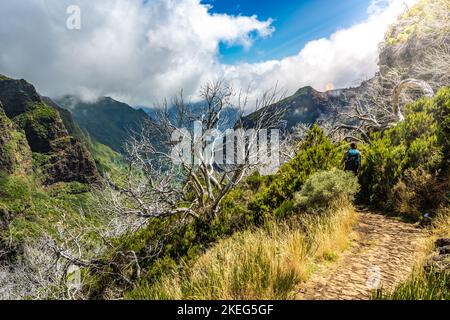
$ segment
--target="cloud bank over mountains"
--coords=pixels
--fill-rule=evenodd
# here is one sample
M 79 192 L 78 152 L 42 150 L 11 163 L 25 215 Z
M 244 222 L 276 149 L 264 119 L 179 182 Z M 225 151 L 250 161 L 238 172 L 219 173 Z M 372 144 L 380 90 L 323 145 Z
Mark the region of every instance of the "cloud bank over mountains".
M 77 94 L 86 99 L 93 99 L 98 96 L 108 95 L 131 104 L 150 105 L 183 89 L 186 95 L 195 95 L 200 85 L 208 80 L 225 77 L 237 87 L 245 88 L 249 85 L 259 89 L 271 88 L 276 82 L 290 94 L 303 85 L 311 85 L 319 90 L 357 85 L 361 80 L 371 77 L 377 70 L 378 47 L 390 23 L 409 5 L 414 4 L 418 0 L 373 0 L 368 10 L 369 19 L 347 29 L 339 30 L 328 38 L 311 41 L 297 55 L 278 60 L 249 64 L 224 65 L 219 60 L 219 47 L 221 43 L 250 47 L 255 39 L 269 37 L 275 32 L 271 20 L 262 21 L 256 16 L 234 16 L 210 13 L 208 6 L 197 0 L 17 0 L 2 2 L 0 13 L 0 73 L 15 77 L 24 78 L 36 84 L 39 90 L 46 95 Z M 71 5 L 78 5 L 81 10 L 81 30 L 70 30 L 66 28 L 67 8 Z

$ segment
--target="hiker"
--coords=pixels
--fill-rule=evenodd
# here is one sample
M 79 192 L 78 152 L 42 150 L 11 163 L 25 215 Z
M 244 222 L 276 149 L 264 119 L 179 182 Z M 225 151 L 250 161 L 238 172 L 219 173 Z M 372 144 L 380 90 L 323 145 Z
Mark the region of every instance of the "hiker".
M 358 176 L 361 168 L 362 163 L 362 159 L 361 152 L 357 149 L 357 144 L 353 142 L 350 146 L 350 150 L 346 152 L 342 162 L 345 164 L 345 171 L 351 171 L 356 175 L 354 176 Z

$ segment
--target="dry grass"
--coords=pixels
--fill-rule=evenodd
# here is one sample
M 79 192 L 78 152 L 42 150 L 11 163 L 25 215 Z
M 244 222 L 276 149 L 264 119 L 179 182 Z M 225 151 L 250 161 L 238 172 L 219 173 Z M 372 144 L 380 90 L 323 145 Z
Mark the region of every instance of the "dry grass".
M 434 226 L 433 234 L 436 239 L 439 238 L 446 238 L 450 237 L 450 207 L 445 207 L 447 208 L 441 208 L 439 211 L 438 216 L 435 221 Z
M 333 260 L 346 248 L 349 242 L 349 235 L 357 219 L 356 213 L 351 205 L 345 201 L 341 201 L 320 215 L 299 215 L 285 222 L 268 222 L 263 229 L 239 233 L 219 243 L 190 265 L 185 265 L 177 272 L 164 277 L 154 284 L 144 284 L 134 290 L 129 297 L 135 299 L 183 299 L 206 300 L 214 299 L 225 300 L 244 299 L 242 300 L 291 299 L 296 295 L 295 288 L 302 282 L 306 281 L 317 262 Z

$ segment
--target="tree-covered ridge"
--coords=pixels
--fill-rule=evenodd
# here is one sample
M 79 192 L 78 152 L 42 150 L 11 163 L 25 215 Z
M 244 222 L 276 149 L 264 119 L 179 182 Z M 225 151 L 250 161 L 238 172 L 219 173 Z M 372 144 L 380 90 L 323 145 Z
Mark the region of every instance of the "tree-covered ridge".
M 144 124 L 152 119 L 142 110 L 137 110 L 128 105 L 106 97 L 94 102 L 84 102 L 75 97 L 70 96 L 55 100 L 60 106 L 70 111 L 76 124 L 88 135 L 93 139 L 117 152 L 125 154 L 125 145 L 128 139 L 131 134 L 140 134 Z

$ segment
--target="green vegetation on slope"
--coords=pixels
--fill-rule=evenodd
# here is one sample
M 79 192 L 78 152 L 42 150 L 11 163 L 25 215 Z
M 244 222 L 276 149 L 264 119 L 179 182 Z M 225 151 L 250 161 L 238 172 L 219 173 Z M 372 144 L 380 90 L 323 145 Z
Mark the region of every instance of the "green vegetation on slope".
M 332 196 L 322 203 L 322 208 L 306 213 L 294 206 L 287 220 L 270 218 L 259 228 L 236 233 L 229 238 L 220 241 L 203 255 L 198 258 L 181 263 L 181 267 L 166 270 L 164 274 L 152 283 L 145 280 L 138 286 L 125 295 L 127 299 L 290 299 L 295 298 L 295 287 L 307 280 L 317 263 L 333 260 L 346 248 L 349 242 L 349 235 L 356 221 L 356 214 L 349 201 L 359 188 L 344 192 L 338 187 L 339 183 L 327 183 L 320 179 L 323 175 L 332 176 L 336 182 L 342 175 L 337 170 L 327 173 L 320 173 L 308 180 L 307 186 L 314 185 L 314 190 L 319 190 L 317 195 L 309 186 L 303 197 L 307 194 L 311 202 L 315 198 L 322 197 L 324 188 Z M 348 177 L 350 184 L 357 184 L 355 177 Z
M 15 125 L 4 113 L 0 103 L 0 170 L 11 174 L 16 172 L 25 173 L 31 171 L 31 153 L 24 133 L 18 128 Z
M 88 147 L 92 154 L 96 162 L 98 170 L 102 173 L 118 174 L 123 173 L 126 167 L 126 163 L 123 156 L 110 148 L 109 147 L 91 139 L 89 139 Z
M 450 87 L 440 89 L 434 98 L 430 99 L 423 98 L 407 107 L 407 116 L 405 121 L 382 133 L 374 135 L 373 143 L 368 149 L 361 179 L 364 197 L 373 206 L 398 213 L 405 217 L 413 218 L 415 221 L 424 219 L 424 214 L 428 213 L 432 219 L 432 235 L 430 242 L 439 237 L 449 238 L 450 234 L 450 174 L 449 159 Z M 450 282 L 448 273 L 435 270 L 427 271 L 423 269 L 428 260 L 424 257 L 424 261 L 420 261 L 409 279 L 397 287 L 393 292 L 379 291 L 374 294 L 373 299 L 398 300 L 445 300 L 450 299 L 448 287 Z M 423 252 L 426 257 L 435 249 L 433 244 L 431 251 Z
M 150 120 L 149 116 L 142 110 L 138 110 L 134 109 L 128 105 L 114 100 L 110 98 L 102 98 L 94 103 L 83 102 L 74 97 L 67 97 L 57 100 L 58 104 L 71 112 L 74 120 L 81 128 L 85 132 L 93 139 L 109 147 L 115 151 L 124 154 L 124 145 L 131 134 L 140 134 L 142 126 L 145 122 Z
M 89 190 L 85 185 L 78 183 L 73 183 L 54 185 L 50 190 L 45 190 L 38 185 L 32 176 L 10 175 L 0 174 L 0 217 L 3 226 L 7 226 L 6 229 L 1 228 L 1 233 L 0 242 L 4 241 L 9 242 L 12 247 L 21 247 L 27 239 L 37 238 L 47 232 L 55 237 L 58 233 L 59 224 L 63 221 L 69 225 L 74 224 L 78 220 L 89 219 L 89 217 L 80 215 L 80 211 L 83 207 L 88 213 L 87 209 L 90 205 L 90 200 Z
M 14 120 L 18 125 L 21 128 L 26 132 L 30 146 L 33 152 L 46 153 L 52 151 L 52 141 L 60 136 L 64 135 L 62 122 L 58 121 L 57 111 L 43 103 L 31 103 L 28 112 L 22 114 L 15 117 Z
M 382 133 L 374 134 L 372 142 L 365 155 L 365 161 L 361 177 L 364 198 L 373 206 L 387 210 L 393 210 L 412 217 L 418 219 L 429 210 L 437 209 L 446 199 L 448 195 L 442 194 L 449 182 L 441 179 L 442 172 L 448 170 L 448 139 L 450 111 L 450 88 L 442 88 L 432 100 L 424 98 L 408 106 L 405 121 Z

